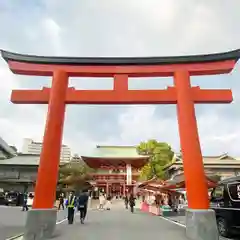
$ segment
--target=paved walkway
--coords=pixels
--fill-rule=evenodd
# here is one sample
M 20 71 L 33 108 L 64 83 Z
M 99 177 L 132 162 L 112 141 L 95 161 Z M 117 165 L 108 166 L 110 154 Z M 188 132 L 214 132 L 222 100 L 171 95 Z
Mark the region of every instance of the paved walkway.
M 25 221 L 26 221 L 27 212 L 23 212 L 21 211 L 21 207 L 14 207 L 0 206 L 0 240 L 4 240 L 13 236 L 21 234 L 24 230 Z M 57 217 L 57 221 L 60 221 L 66 218 L 66 211 L 59 211 Z
M 159 217 L 157 217 L 137 211 L 133 214 L 123 208 L 122 209 L 119 205 L 116 209 L 115 207 L 110 211 L 103 211 L 95 210 L 89 211 L 85 224 L 83 225 L 80 224 L 79 215 L 76 215 L 75 222 L 73 225 L 69 225 L 65 222 L 57 226 L 56 234 L 54 239 L 59 240 L 76 240 L 74 239 L 94 240 L 98 239 L 99 240 L 111 239 L 118 240 L 122 239 L 127 240 L 134 240 L 132 239 L 145 240 L 150 238 L 153 239 L 171 239 L 186 240 L 185 233 L 185 228 L 176 225 Z
M 185 218 L 185 216 L 179 216 L 181 215 L 177 216 L 168 217 L 166 218 L 172 221 L 176 222 L 184 226 L 186 225 Z M 233 238 L 225 238 L 220 236 L 220 238 L 218 239 L 223 240 L 236 240 L 240 239 L 240 237 L 238 234 L 237 236 L 233 236 Z

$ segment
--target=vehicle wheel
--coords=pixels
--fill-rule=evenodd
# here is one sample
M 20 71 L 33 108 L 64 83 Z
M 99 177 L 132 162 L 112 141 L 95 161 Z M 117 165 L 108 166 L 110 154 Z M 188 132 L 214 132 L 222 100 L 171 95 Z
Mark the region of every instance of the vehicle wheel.
M 230 232 L 228 227 L 227 225 L 227 221 L 223 218 L 217 218 L 217 224 L 218 230 L 220 235 L 224 237 L 228 237 L 230 236 Z

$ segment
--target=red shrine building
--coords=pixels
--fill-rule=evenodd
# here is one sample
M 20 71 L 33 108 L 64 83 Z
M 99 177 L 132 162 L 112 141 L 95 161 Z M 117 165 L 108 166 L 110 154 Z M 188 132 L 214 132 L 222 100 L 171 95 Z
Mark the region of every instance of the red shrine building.
M 104 193 L 109 194 L 113 196 L 123 196 L 132 189 L 136 186 L 138 178 L 140 173 L 140 169 L 148 162 L 149 158 L 148 156 L 143 156 L 138 154 L 135 146 L 97 146 L 92 153 L 87 156 L 81 156 L 82 160 L 90 167 L 96 170 L 93 174 L 91 184 L 93 187 L 93 197 L 98 197 L 100 193 Z

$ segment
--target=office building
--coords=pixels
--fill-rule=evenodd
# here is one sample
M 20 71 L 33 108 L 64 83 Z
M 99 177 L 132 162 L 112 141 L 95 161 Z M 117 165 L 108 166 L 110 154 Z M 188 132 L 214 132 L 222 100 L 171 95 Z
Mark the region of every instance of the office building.
M 27 138 L 25 138 L 23 142 L 23 144 L 22 153 L 25 154 L 40 155 L 42 148 L 42 143 L 40 142 L 36 142 L 31 139 Z M 63 162 L 69 162 L 71 159 L 71 149 L 66 145 L 62 145 L 61 152 L 60 161 Z

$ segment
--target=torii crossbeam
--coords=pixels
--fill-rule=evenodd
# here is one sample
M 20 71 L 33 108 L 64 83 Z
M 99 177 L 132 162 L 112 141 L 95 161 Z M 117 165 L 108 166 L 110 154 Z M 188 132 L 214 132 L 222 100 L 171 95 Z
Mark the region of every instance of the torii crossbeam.
M 48 112 L 37 180 L 33 207 L 40 214 L 46 215 L 46 211 L 53 208 L 58 175 L 58 169 L 66 104 L 177 104 L 177 112 L 186 186 L 188 199 L 189 213 L 196 216 L 193 221 L 197 224 L 203 224 L 202 227 L 209 227 L 209 222 L 204 225 L 198 216 L 202 216 L 213 219 L 214 214 L 208 211 L 209 206 L 208 191 L 206 183 L 195 113 L 194 104 L 203 103 L 232 103 L 232 90 L 201 89 L 197 87 L 191 87 L 190 76 L 223 74 L 230 73 L 240 56 L 240 49 L 234 51 L 223 53 L 204 55 L 169 57 L 125 58 L 84 58 L 50 57 L 17 54 L 1 50 L 2 55 L 12 72 L 16 74 L 42 76 L 53 76 L 51 88 L 45 88 L 38 90 L 12 90 L 11 102 L 19 104 L 48 104 Z M 165 77 L 171 75 L 174 79 L 174 86 L 163 90 L 128 90 L 128 77 Z M 115 80 L 113 90 L 78 90 L 68 87 L 68 77 L 111 77 Z M 48 214 L 48 218 L 53 220 L 53 214 Z M 31 214 L 29 213 L 29 221 L 31 221 Z

